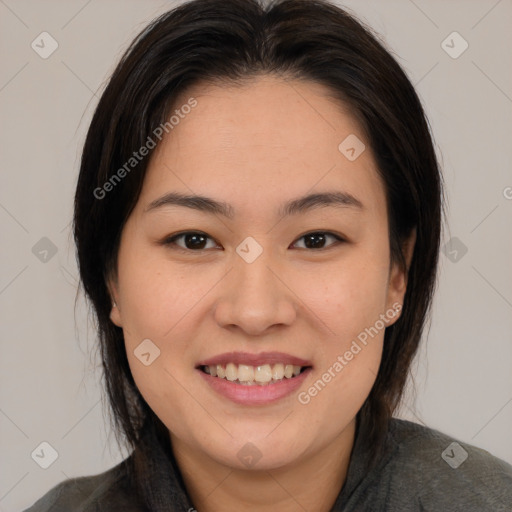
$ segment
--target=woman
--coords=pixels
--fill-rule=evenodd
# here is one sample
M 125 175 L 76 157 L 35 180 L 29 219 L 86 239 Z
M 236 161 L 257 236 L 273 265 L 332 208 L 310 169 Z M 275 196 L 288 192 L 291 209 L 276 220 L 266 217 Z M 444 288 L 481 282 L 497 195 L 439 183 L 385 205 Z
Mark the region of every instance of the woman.
M 367 29 L 337 6 L 318 0 L 284 0 L 265 5 L 254 0 L 193 0 L 163 15 L 139 35 L 116 68 L 94 114 L 85 143 L 76 195 L 74 228 L 81 280 L 97 316 L 107 390 L 119 441 L 134 449 L 130 457 L 102 475 L 67 480 L 48 492 L 29 511 L 61 510 L 188 511 L 252 510 L 309 511 L 512 510 L 512 467 L 481 449 L 460 443 L 435 430 L 393 418 L 427 319 L 435 285 L 442 212 L 442 182 L 425 115 L 415 91 L 398 64 Z

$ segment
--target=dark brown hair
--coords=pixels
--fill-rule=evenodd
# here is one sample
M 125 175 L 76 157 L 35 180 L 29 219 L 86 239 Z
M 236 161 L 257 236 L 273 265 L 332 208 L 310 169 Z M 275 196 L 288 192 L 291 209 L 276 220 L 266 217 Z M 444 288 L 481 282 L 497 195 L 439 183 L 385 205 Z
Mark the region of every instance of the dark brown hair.
M 411 363 L 416 352 L 428 315 L 435 286 L 442 215 L 442 182 L 427 121 L 418 96 L 402 69 L 371 31 L 340 8 L 323 0 L 192 0 L 158 17 L 134 40 L 114 71 L 95 111 L 84 146 L 75 200 L 74 230 L 81 281 L 95 312 L 103 362 L 105 384 L 118 443 L 134 448 L 148 423 L 163 432 L 165 427 L 143 399 L 130 372 L 122 332 L 109 319 L 112 301 L 106 285 L 107 279 L 115 269 L 121 231 L 139 197 L 149 158 L 144 159 L 106 194 L 95 193 L 121 168 L 159 125 L 167 120 L 174 100 L 190 86 L 210 82 L 242 84 L 259 75 L 269 74 L 322 84 L 356 116 L 366 133 L 385 187 L 388 209 L 391 259 L 406 268 L 401 246 L 415 227 L 417 236 L 415 250 L 408 273 L 408 285 L 401 316 L 397 322 L 386 329 L 382 362 L 374 385 L 358 416 L 358 425 L 365 425 L 369 448 L 376 454 L 382 444 L 391 416 L 401 399 Z

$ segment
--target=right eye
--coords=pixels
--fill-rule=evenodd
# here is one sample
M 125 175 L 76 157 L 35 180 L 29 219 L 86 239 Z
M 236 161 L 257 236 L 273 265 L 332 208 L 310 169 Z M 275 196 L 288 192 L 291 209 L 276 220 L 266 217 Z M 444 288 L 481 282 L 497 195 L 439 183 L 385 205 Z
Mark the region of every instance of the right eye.
M 178 250 L 198 252 L 202 250 L 214 248 L 216 245 L 212 238 L 205 234 L 206 233 L 191 231 L 171 235 L 163 241 L 163 245 L 174 247 L 172 246 L 177 246 Z M 214 243 L 213 247 L 206 247 L 208 239 Z M 178 243 L 179 240 L 183 243 Z

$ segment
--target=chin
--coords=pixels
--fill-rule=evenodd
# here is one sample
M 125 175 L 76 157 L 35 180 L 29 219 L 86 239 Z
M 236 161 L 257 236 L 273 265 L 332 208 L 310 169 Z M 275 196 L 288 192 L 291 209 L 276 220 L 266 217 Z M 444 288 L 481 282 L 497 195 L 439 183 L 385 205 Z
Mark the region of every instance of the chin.
M 306 446 L 302 446 L 305 439 L 299 434 L 293 435 L 284 430 L 279 437 L 274 431 L 272 440 L 267 434 L 249 435 L 233 435 L 228 445 L 224 442 L 210 448 L 211 452 L 210 457 L 225 465 L 238 470 L 273 470 L 285 467 L 294 463 L 306 452 Z M 271 432 L 274 426 L 264 432 Z M 301 446 L 296 442 L 299 438 Z

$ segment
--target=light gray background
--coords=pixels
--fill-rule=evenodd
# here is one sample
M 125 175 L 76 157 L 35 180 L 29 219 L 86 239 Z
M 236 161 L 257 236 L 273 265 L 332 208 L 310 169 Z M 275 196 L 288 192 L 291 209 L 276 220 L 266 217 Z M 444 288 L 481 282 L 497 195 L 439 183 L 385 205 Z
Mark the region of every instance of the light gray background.
M 31 1 L 0 0 L 1 68 L 0 72 L 1 150 L 0 224 L 1 236 L 0 301 L 1 364 L 0 425 L 1 442 L 0 511 L 17 511 L 30 505 L 48 489 L 65 478 L 103 472 L 127 455 L 117 451 L 104 416 L 99 384 L 100 370 L 93 326 L 87 320 L 83 299 L 79 300 L 75 317 L 74 306 L 77 278 L 70 228 L 72 202 L 81 146 L 94 106 L 113 67 L 133 37 L 154 17 L 172 7 L 176 2 L 148 1 Z M 462 441 L 476 445 L 512 463 L 512 241 L 511 230 L 512 199 L 512 79 L 511 74 L 512 4 L 511 0 L 435 1 L 349 1 L 342 3 L 381 34 L 415 84 L 430 118 L 444 172 L 449 200 L 449 228 L 443 243 L 456 235 L 469 250 L 457 263 L 441 254 L 441 273 L 432 326 L 415 365 L 417 400 L 411 394 L 400 415 L 438 429 Z M 35 463 L 30 454 L 44 440 L 57 450 L 59 458 L 45 471 Z M 450 57 L 440 44 L 452 31 L 458 31 L 470 46 L 457 60 Z M 60 46 L 48 59 L 42 59 L 30 46 L 42 31 L 48 31 Z M 45 263 L 31 249 L 43 237 L 49 238 L 59 251 Z

